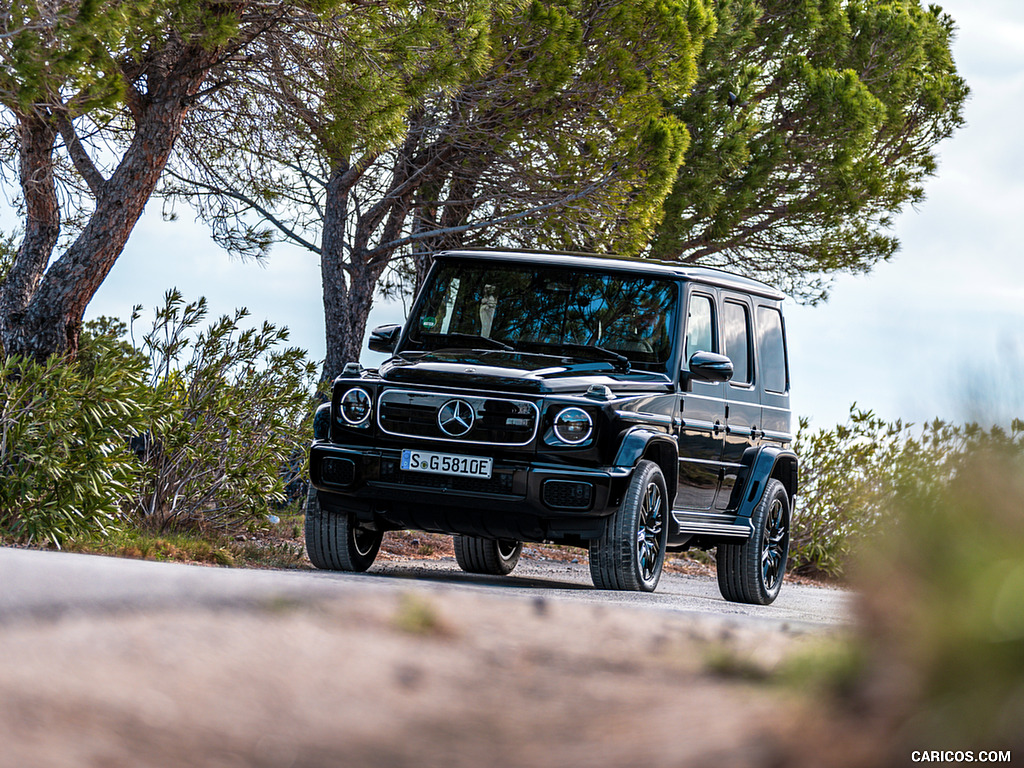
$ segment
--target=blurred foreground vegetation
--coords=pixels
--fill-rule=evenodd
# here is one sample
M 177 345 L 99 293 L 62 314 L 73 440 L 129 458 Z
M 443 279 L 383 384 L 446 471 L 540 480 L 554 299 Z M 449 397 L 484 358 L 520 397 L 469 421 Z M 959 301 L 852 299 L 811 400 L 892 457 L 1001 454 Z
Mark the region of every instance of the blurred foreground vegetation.
M 891 468 L 884 519 L 875 519 L 849 562 L 848 578 L 858 593 L 852 635 L 824 642 L 817 651 L 791 660 L 781 679 L 797 682 L 805 710 L 799 745 L 791 745 L 795 764 L 874 768 L 918 764 L 921 752 L 947 754 L 940 762 L 961 764 L 973 761 L 1010 762 L 1024 751 L 1024 503 L 1024 442 L 1018 422 L 1008 431 L 950 427 L 937 447 L 930 437 L 916 441 L 920 472 Z M 943 452 L 939 465 L 932 462 L 940 445 L 958 449 Z
M 944 494 L 951 482 L 963 475 L 965 462 L 982 451 L 999 450 L 1019 453 L 1024 445 L 1024 421 L 1015 418 L 1007 428 L 1000 426 L 983 427 L 976 423 L 958 425 L 936 419 L 919 427 L 901 420 L 887 421 L 853 404 L 847 423 L 828 429 L 810 430 L 806 419 L 801 419 L 796 448 L 800 461 L 800 489 L 794 512 L 789 569 L 800 574 L 847 577 L 852 555 L 861 543 L 874 540 L 880 529 L 890 523 L 904 498 L 922 498 Z
M 858 557 L 854 580 L 862 588 L 861 639 L 867 665 L 858 690 L 863 702 L 894 721 L 893 745 L 899 755 L 906 749 L 997 750 L 1024 751 L 1024 469 L 1024 442 L 1019 421 L 1010 434 L 995 430 L 966 434 L 967 447 L 948 462 L 949 477 L 938 483 L 912 474 L 898 479 L 893 517 L 881 525 Z

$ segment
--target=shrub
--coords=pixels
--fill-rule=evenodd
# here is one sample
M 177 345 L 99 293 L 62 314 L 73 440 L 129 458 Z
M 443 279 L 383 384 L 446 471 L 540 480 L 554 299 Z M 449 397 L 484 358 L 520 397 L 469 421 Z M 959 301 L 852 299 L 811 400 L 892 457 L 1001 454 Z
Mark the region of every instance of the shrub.
M 139 465 L 128 449 L 127 437 L 141 430 L 148 393 L 145 383 L 146 361 L 125 351 L 111 335 L 91 329 L 81 335 L 82 358 L 73 364 L 56 357 L 43 364 L 13 356 L 0 361 L 0 532 L 11 539 L 29 543 L 51 542 L 59 546 L 72 537 L 105 532 L 120 525 L 121 507 L 132 494 Z
M 205 299 L 186 304 L 177 290 L 169 291 L 140 347 L 149 360 L 153 396 L 147 416 L 148 422 L 140 449 L 144 469 L 137 496 L 137 509 L 146 521 L 162 529 L 179 526 L 229 530 L 265 521 L 271 504 L 283 500 L 288 471 L 303 471 L 294 461 L 311 437 L 312 389 L 316 370 L 299 348 L 281 348 L 288 337 L 287 329 L 264 323 L 259 329 L 242 329 L 239 324 L 249 315 L 246 309 L 237 310 L 233 317 L 224 316 L 196 334 L 207 312 Z
M 849 421 L 832 429 L 809 432 L 807 419 L 801 419 L 796 449 L 801 461 L 800 490 L 794 512 L 791 539 L 791 569 L 799 573 L 822 573 L 833 576 L 843 575 L 853 547 L 891 514 L 897 489 L 917 484 L 923 491 L 950 482 L 958 458 L 968 442 L 989 435 L 976 425 L 957 426 L 938 420 L 926 424 L 919 430 L 900 420 L 888 422 L 853 404 Z

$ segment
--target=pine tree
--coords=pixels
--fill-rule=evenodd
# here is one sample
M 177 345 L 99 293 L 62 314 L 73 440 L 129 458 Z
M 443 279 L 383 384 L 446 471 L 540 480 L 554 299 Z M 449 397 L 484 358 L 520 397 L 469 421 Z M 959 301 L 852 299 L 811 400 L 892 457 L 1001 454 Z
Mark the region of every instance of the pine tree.
M 963 124 L 962 110 L 968 90 L 951 57 L 954 22 L 936 6 L 922 7 L 914 0 L 714 0 L 718 29 L 702 51 L 698 88 L 674 105 L 672 112 L 689 127 L 692 143 L 665 206 L 665 216 L 650 249 L 655 257 L 728 267 L 773 281 L 808 301 L 824 297 L 828 273 L 839 271 L 863 272 L 895 253 L 898 243 L 889 231 L 895 213 L 923 199 L 922 181 L 936 171 L 935 146 Z
M 346 41 L 321 48 L 316 39 L 342 40 L 336 33 L 291 37 L 291 45 L 279 46 L 264 79 L 239 81 L 247 95 L 225 99 L 217 112 L 197 113 L 176 172 L 176 192 L 193 200 L 223 243 L 240 254 L 258 255 L 277 239 L 292 240 L 321 256 L 327 339 L 326 379 L 338 375 L 344 362 L 356 359 L 380 275 L 396 258 L 456 245 L 517 245 L 638 252 L 648 240 L 687 144 L 686 129 L 663 106 L 692 87 L 699 44 L 714 24 L 699 0 L 573 0 L 510 2 L 421 3 L 412 18 L 388 13 L 363 31 L 355 48 Z

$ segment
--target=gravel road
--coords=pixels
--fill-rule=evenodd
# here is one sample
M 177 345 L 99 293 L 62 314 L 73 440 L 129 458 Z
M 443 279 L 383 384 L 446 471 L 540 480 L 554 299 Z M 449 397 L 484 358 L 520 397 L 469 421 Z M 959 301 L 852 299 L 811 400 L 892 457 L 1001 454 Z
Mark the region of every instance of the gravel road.
M 513 597 L 641 608 L 666 613 L 720 618 L 763 625 L 838 626 L 849 620 L 851 595 L 844 590 L 785 584 L 777 602 L 768 607 L 733 604 L 721 599 L 714 579 L 665 573 L 655 594 L 598 591 L 592 587 L 586 564 L 524 561 L 509 578 L 479 576 L 462 573 L 453 560 L 381 562 L 366 574 L 227 569 L 0 547 L 0 622 L 15 616 L 57 616 L 68 612 L 83 613 L 139 608 L 226 607 L 240 602 L 282 598 L 297 600 L 320 600 L 342 598 L 355 592 L 423 590 L 438 595 L 460 589 L 500 597 Z
M 751 609 L 723 602 L 712 579 L 666 574 L 655 595 L 615 594 L 591 589 L 584 563 L 525 563 L 512 579 L 468 577 L 449 561 L 386 561 L 366 575 L 236 570 L 0 548 L 0 766 L 292 766 L 401 766 L 458 768 L 484 766 L 765 766 L 790 765 L 806 719 L 778 687 L 759 685 L 744 675 L 723 674 L 723 668 L 769 671 L 822 638 L 843 632 L 852 609 L 849 593 L 787 584 L 775 606 Z

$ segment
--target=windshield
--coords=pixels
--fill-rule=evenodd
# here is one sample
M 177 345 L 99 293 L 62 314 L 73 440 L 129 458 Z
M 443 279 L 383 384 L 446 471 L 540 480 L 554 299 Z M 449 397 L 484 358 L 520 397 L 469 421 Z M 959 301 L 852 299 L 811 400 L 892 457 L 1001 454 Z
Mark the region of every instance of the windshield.
M 629 365 L 650 370 L 666 371 L 673 347 L 677 290 L 673 281 L 621 273 L 580 272 L 560 267 L 441 261 L 431 276 L 409 326 L 408 349 L 464 348 L 553 354 L 590 361 L 629 361 Z

